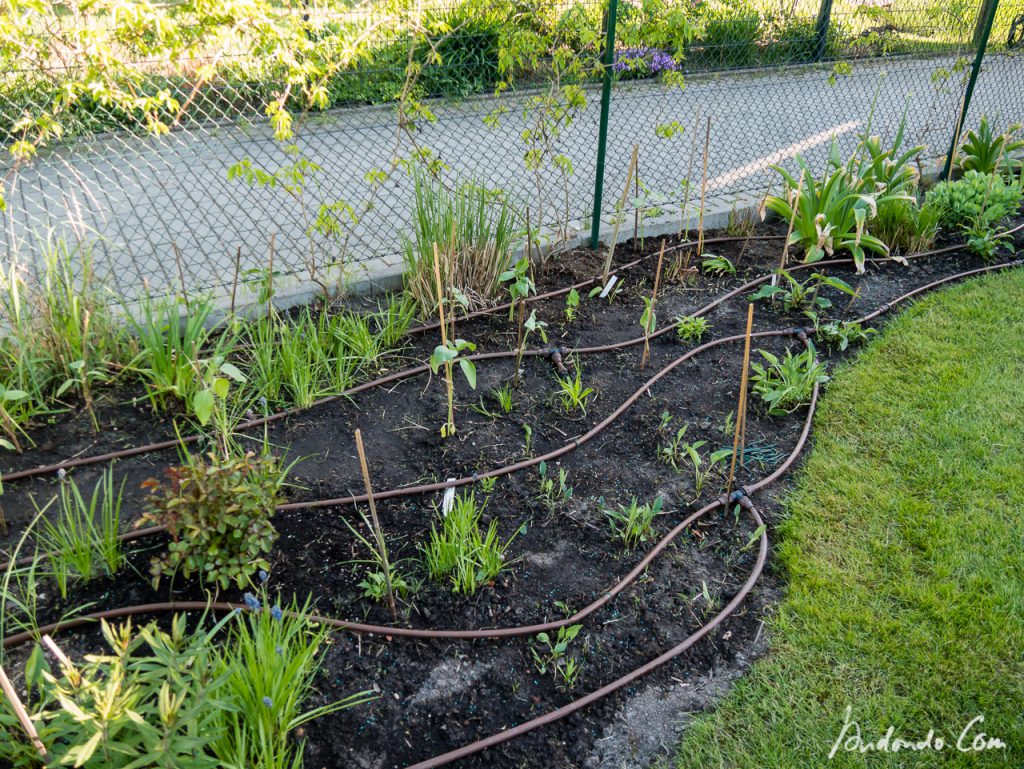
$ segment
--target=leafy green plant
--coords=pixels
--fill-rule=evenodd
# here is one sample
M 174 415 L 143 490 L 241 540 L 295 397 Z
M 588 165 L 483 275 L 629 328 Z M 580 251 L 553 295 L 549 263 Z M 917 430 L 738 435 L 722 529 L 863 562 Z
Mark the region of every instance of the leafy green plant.
M 304 741 L 295 738 L 295 731 L 312 720 L 364 703 L 376 696 L 367 690 L 305 711 L 302 704 L 314 694 L 314 682 L 331 639 L 329 628 L 311 619 L 309 599 L 301 608 L 296 602 L 282 609 L 280 605 L 270 606 L 267 596 L 246 594 L 250 610 L 242 613 L 228 628 L 227 637 L 215 657 L 214 670 L 223 683 L 222 698 L 232 706 L 220 709 L 219 737 L 212 744 L 212 751 L 224 766 L 249 767 L 253 769 L 291 769 L 302 766 Z
M 403 236 L 406 289 L 423 316 L 435 313 L 442 298 L 438 296 L 434 274 L 434 244 L 438 245 L 442 285 L 455 288 L 468 298 L 471 306 L 481 306 L 495 296 L 499 285 L 499 278 L 511 260 L 511 252 L 520 218 L 502 195 L 473 182 L 460 182 L 451 193 L 442 182 L 416 166 L 413 173 L 415 199 L 412 240 Z
M 167 408 L 169 398 L 194 407 L 196 393 L 208 387 L 203 376 L 209 370 L 208 361 L 226 362 L 235 345 L 237 336 L 233 328 L 229 327 L 223 334 L 215 336 L 210 326 L 210 318 L 213 308 L 212 300 L 204 299 L 187 303 L 183 300 L 153 300 L 147 297 L 141 304 L 141 318 L 128 314 L 128 322 L 139 342 L 140 351 L 132 366 L 146 385 L 148 397 L 155 411 Z M 178 313 L 183 306 L 187 312 L 183 320 Z
M 659 445 L 658 456 L 661 461 L 672 466 L 674 470 L 679 470 L 679 463 L 681 463 L 687 454 L 686 449 L 688 445 L 684 440 L 687 430 L 687 426 L 683 425 L 667 443 Z M 663 423 L 667 428 L 667 422 Z
M 524 255 L 509 269 L 501 273 L 497 279 L 502 283 L 506 283 L 510 298 L 509 321 L 513 320 L 514 311 L 531 295 L 537 292 L 534 282 L 530 276 L 530 263 L 528 257 Z
M 628 549 L 633 549 L 648 539 L 653 533 L 653 522 L 656 516 L 661 512 L 663 505 L 663 498 L 659 495 L 653 503 L 639 504 L 636 497 L 632 498 L 629 505 L 620 505 L 616 508 L 604 508 L 603 513 L 608 519 L 613 533 L 620 538 Z
M 494 389 L 492 393 L 502 411 L 506 414 L 510 414 L 514 406 L 514 399 L 512 386 L 507 383 Z
M 26 436 L 23 425 L 32 417 L 35 412 L 31 405 L 29 395 L 25 390 L 9 389 L 0 383 L 0 429 L 7 438 L 0 438 L 0 446 L 21 453 L 22 447 L 19 435 Z
M 1019 209 L 1023 197 L 1019 184 L 1008 183 L 999 175 L 970 170 L 960 180 L 939 183 L 926 193 L 926 202 L 937 207 L 943 227 L 953 228 L 980 223 L 984 225 L 994 225 L 1012 215 Z
M 812 319 L 815 325 L 815 336 L 831 348 L 845 351 L 852 344 L 864 343 L 877 330 L 869 328 L 864 328 L 860 323 L 844 321 L 832 321 L 825 323 L 820 323 L 817 317 L 812 314 Z
M 940 209 L 933 203 L 927 202 L 920 204 L 915 200 L 898 199 L 881 204 L 872 225 L 872 231 L 877 237 L 888 245 L 891 251 L 903 253 L 917 253 L 930 249 L 934 243 L 937 235 L 940 221 Z
M 440 367 L 444 366 L 447 391 L 448 414 L 447 421 L 441 428 L 441 437 L 449 437 L 454 436 L 456 429 L 454 421 L 454 384 L 452 378 L 452 364 L 457 361 L 464 377 L 472 390 L 476 389 L 476 368 L 474 362 L 463 356 L 466 351 L 472 352 L 476 348 L 473 343 L 461 339 L 447 340 L 436 347 L 429 361 L 429 366 L 432 372 L 436 375 Z
M 568 414 L 579 413 L 584 416 L 591 399 L 595 392 L 593 388 L 585 387 L 582 378 L 581 367 L 577 364 L 573 367 L 574 374 L 557 377 L 559 388 L 557 394 L 563 409 Z
M 716 255 L 706 255 L 702 262 L 702 269 L 706 274 L 720 276 L 737 274 L 735 266 L 728 257 Z
M 576 288 L 572 288 L 567 295 L 564 311 L 564 315 L 568 324 L 574 321 L 580 302 L 580 296 Z
M 1014 138 L 1023 129 L 1020 123 L 1008 126 L 1005 131 L 997 134 L 991 127 L 987 115 L 982 115 L 977 131 L 969 129 L 960 151 L 959 164 L 964 171 L 974 171 L 985 174 L 993 174 L 997 173 L 1012 174 L 1020 171 L 1023 164 L 1020 154 L 1024 147 L 1024 140 Z
M 181 572 L 186 579 L 196 574 L 205 582 L 227 589 L 231 583 L 243 588 L 257 570 L 270 568 L 263 556 L 269 552 L 278 535 L 270 521 L 281 499 L 281 491 L 288 468 L 282 469 L 273 455 L 258 456 L 250 452 L 242 456 L 221 457 L 211 453 L 206 461 L 193 457 L 184 465 L 167 469 L 166 484 L 151 478 L 142 484 L 148 492 L 147 508 L 137 525 L 154 524 L 165 525 L 171 538 L 166 554 L 152 559 L 150 571 L 155 587 L 163 577 Z
M 699 498 L 703 491 L 704 487 L 711 476 L 732 454 L 732 450 L 728 448 L 718 450 L 711 453 L 706 460 L 699 454 L 699 449 L 705 445 L 706 441 L 699 440 L 691 444 L 686 444 L 683 448 L 691 466 L 694 479 L 695 498 Z
M 539 480 L 539 492 L 538 497 L 549 515 L 553 515 L 564 505 L 568 505 L 572 497 L 573 488 L 567 485 L 567 471 L 563 468 L 559 468 L 557 479 L 548 475 L 548 467 L 546 462 L 542 461 L 538 466 Z
M 677 316 L 674 320 L 676 327 L 677 336 L 681 341 L 694 342 L 699 341 L 707 331 L 709 324 L 708 320 L 701 316 Z
M 212 753 L 213 744 L 224 733 L 220 722 L 234 705 L 225 689 L 227 671 L 218 670 L 213 643 L 214 636 L 235 618 L 230 614 L 208 630 L 186 631 L 186 615 L 176 615 L 168 633 L 152 623 L 135 632 L 130 622 L 117 627 L 101 621 L 101 630 L 110 653 L 86 656 L 81 663 L 62 664 L 59 671 L 52 670 L 39 645 L 34 648 L 25 666 L 25 683 L 28 690 L 27 707 L 48 755 L 47 766 L 71 765 L 88 769 L 151 769 L 186 766 L 192 769 L 214 769 L 221 765 Z M 40 766 L 37 749 L 26 739 L 6 698 L 0 698 L 0 757 L 20 767 Z
M 55 521 L 40 513 L 37 542 L 44 554 L 62 597 L 67 598 L 71 579 L 88 581 L 102 575 L 112 576 L 121 569 L 125 561 L 122 545 L 119 540 L 121 508 L 124 480 L 115 495 L 112 469 L 106 469 L 94 488 L 91 496 L 87 501 L 72 478 L 66 477 L 61 481 L 59 493 L 50 504 L 57 503 Z
M 582 628 L 580 624 L 560 627 L 554 640 L 547 631 L 539 633 L 531 641 L 530 651 L 536 668 L 540 675 L 546 675 L 550 670 L 556 681 L 560 679 L 565 686 L 570 689 L 574 687 L 582 668 L 576 658 L 568 654 L 569 645 L 577 638 Z
M 1012 242 L 1011 236 L 1005 232 L 999 233 L 992 225 L 985 222 L 982 217 L 975 221 L 962 227 L 968 250 L 988 262 L 995 260 L 1001 247 Z
M 767 298 L 781 298 L 784 309 L 788 311 L 811 309 L 815 312 L 832 307 L 832 301 L 820 295 L 821 288 L 826 287 L 838 290 L 850 296 L 856 296 L 856 292 L 846 281 L 819 273 L 813 273 L 807 280 L 800 282 L 787 271 L 783 270 L 776 274 L 785 280 L 785 285 L 766 283 L 756 292 L 749 297 L 752 302 Z
M 751 379 L 753 390 L 766 404 L 770 415 L 781 415 L 790 412 L 802 404 L 809 402 L 815 385 L 825 383 L 829 378 L 825 373 L 825 364 L 818 361 L 813 349 L 808 349 L 794 355 L 790 350 L 781 358 L 764 350 L 759 350 L 767 365 L 756 362 L 751 363 L 752 372 Z
M 455 495 L 451 507 L 447 512 L 441 511 L 440 527 L 432 525 L 429 541 L 422 549 L 425 563 L 431 579 L 450 582 L 454 592 L 470 595 L 495 578 L 507 566 L 506 553 L 516 534 L 504 542 L 498 537 L 498 520 L 492 520 L 485 531 L 480 528 L 481 518 L 487 501 L 478 505 L 474 491 Z

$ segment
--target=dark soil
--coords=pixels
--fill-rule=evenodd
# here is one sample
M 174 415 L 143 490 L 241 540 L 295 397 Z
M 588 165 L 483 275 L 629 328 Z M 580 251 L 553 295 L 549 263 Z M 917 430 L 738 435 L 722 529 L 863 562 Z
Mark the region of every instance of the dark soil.
M 728 602 L 749 574 L 756 554 L 753 523 L 731 511 L 709 515 L 676 541 L 635 584 L 590 618 L 570 650 L 584 666 L 577 685 L 568 691 L 534 668 L 528 638 L 463 642 L 428 642 L 336 633 L 318 684 L 318 700 L 329 701 L 362 689 L 378 689 L 381 697 L 368 704 L 307 725 L 307 767 L 403 767 L 543 714 L 619 677 L 684 639 Z M 412 627 L 468 629 L 524 625 L 558 618 L 589 604 L 628 571 L 652 543 L 628 553 L 610 531 L 603 507 L 664 497 L 666 508 L 655 524 L 659 536 L 724 489 L 722 474 L 714 474 L 698 498 L 689 466 L 678 472 L 658 459 L 659 447 L 685 425 L 687 441 L 706 441 L 701 454 L 730 445 L 740 379 L 742 344 L 718 346 L 682 365 L 653 387 L 615 423 L 550 469 L 566 468 L 573 498 L 550 514 L 539 500 L 537 469 L 499 478 L 487 499 L 485 522 L 497 519 L 502 538 L 515 537 L 507 571 L 472 597 L 455 595 L 447 584 L 429 582 L 417 557 L 436 517 L 441 495 L 382 501 L 377 507 L 392 551 L 405 573 L 424 584 L 402 607 L 402 623 Z M 492 391 L 513 377 L 512 358 L 480 362 L 477 392 L 457 382 L 457 436 L 443 441 L 438 431 L 445 414 L 444 381 L 420 376 L 309 410 L 268 427 L 269 441 L 296 464 L 288 501 L 309 501 L 363 492 L 352 432 L 362 428 L 375 491 L 481 473 L 564 445 L 606 416 L 657 372 L 693 346 L 670 333 L 651 341 L 651 361 L 640 371 L 641 345 L 579 358 L 584 382 L 597 393 L 585 416 L 565 414 L 557 401 L 555 369 L 546 357 L 527 357 L 511 415 L 502 415 Z M 743 606 L 709 637 L 644 681 L 562 721 L 456 764 L 460 767 L 585 767 L 641 765 L 651 754 L 650 746 L 631 755 L 629 729 L 606 730 L 652 697 L 735 676 L 764 648 L 763 621 L 777 601 L 782 579 L 769 568 Z M 281 535 L 271 555 L 270 589 L 286 598 L 311 596 L 319 612 L 358 621 L 389 624 L 389 612 L 360 595 L 368 554 L 345 525 L 362 526 L 351 507 L 280 512 L 273 521 Z M 95 436 L 81 410 L 63 413 L 30 433 L 38 448 L 21 457 L 5 457 L 7 471 L 172 437 L 172 423 L 129 401 L 140 393 L 116 391 L 98 406 L 104 432 Z M 606 344 L 638 337 L 643 303 L 653 284 L 656 256 L 627 271 L 614 302 L 583 296 L 575 321 L 565 322 L 563 297 L 531 305 L 549 326 L 550 343 L 566 348 Z M 827 268 L 859 290 L 855 301 L 831 289 L 832 317 L 857 317 L 922 284 L 982 265 L 964 251 L 910 262 L 871 264 L 866 275 L 855 276 L 851 267 Z M 663 281 L 657 311 L 662 327 L 673 317 L 690 313 L 731 288 L 778 267 L 780 239 L 709 245 L 708 251 L 730 257 L 739 268 L 737 277 L 699 277 L 695 284 Z M 132 544 L 131 564 L 139 576 L 83 584 L 70 603 L 100 608 L 178 599 L 205 600 L 201 585 L 180 580 L 153 591 L 147 578 L 148 560 L 165 543 L 158 537 Z M 739 484 L 763 478 L 789 454 L 807 417 L 804 408 L 784 417 L 767 417 L 755 400 L 746 431 L 747 444 L 763 451 L 738 471 Z M 38 505 L 52 497 L 57 479 L 51 476 L 7 485 L 3 507 L 10 529 L 0 548 L 11 548 Z M 134 519 L 143 501 L 139 483 L 179 460 L 175 450 L 118 461 L 116 477 L 126 479 L 125 519 Z M 458 334 L 486 352 L 513 348 L 516 328 L 501 314 L 458 324 Z M 560 256 L 538 280 L 541 292 L 592 276 L 601 268 L 595 254 L 582 250 Z M 742 295 L 712 311 L 705 341 L 745 331 L 747 299 Z M 806 319 L 763 301 L 756 305 L 754 331 L 806 325 Z M 418 336 L 381 374 L 424 361 L 438 341 L 433 333 Z M 97 631 L 65 633 L 62 642 L 73 657 L 98 647 Z M 784 483 L 754 499 L 772 532 Z M 47 588 L 40 622 L 56 620 L 67 606 Z M 793 337 L 772 337 L 754 345 L 778 353 L 802 347 Z M 713 698 L 666 697 L 679 710 L 708 706 Z M 92 488 L 101 466 L 72 471 L 81 488 Z M 640 250 L 629 242 L 615 252 L 621 263 L 635 259 Z M 821 349 L 831 366 L 843 356 Z M 785 229 L 771 223 L 760 232 L 780 234 Z M 240 600 L 241 591 L 230 590 L 220 600 Z M 533 431 L 528 452 L 523 445 L 527 425 Z M 661 244 L 648 240 L 647 254 Z M 661 430 L 664 412 L 673 420 Z

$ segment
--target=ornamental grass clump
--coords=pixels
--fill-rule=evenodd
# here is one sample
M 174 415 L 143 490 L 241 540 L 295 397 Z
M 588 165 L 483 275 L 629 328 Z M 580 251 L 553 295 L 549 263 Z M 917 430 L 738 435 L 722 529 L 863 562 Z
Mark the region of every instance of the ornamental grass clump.
M 442 285 L 457 290 L 468 299 L 466 310 L 483 306 L 495 297 L 499 289 L 499 277 L 511 262 L 512 247 L 519 227 L 519 216 L 500 194 L 474 182 L 461 182 L 451 192 L 443 182 L 418 169 L 413 172 L 415 200 L 412 238 L 403 236 L 403 253 L 406 271 L 406 289 L 418 307 L 421 317 L 434 314 L 444 297 L 438 293 L 433 276 L 434 244 L 438 246 Z
M 167 469 L 167 482 L 150 479 L 142 484 L 149 493 L 146 510 L 137 525 L 155 524 L 166 526 L 171 539 L 166 553 L 152 559 L 150 571 L 155 588 L 164 576 L 180 573 L 187 578 L 196 575 L 205 583 L 227 589 L 233 581 L 240 588 L 246 585 L 257 570 L 270 568 L 263 556 L 270 551 L 278 535 L 270 520 L 282 498 L 281 491 L 287 471 L 274 456 L 249 454 L 224 457 L 212 452 L 206 460 L 190 457 L 187 464 Z

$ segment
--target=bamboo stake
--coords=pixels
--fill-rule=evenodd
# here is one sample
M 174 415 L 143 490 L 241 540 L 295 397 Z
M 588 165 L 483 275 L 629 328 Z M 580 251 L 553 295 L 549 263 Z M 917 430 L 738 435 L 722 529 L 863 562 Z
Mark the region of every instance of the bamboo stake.
M 438 307 L 442 344 L 446 349 L 448 346 L 448 338 L 445 320 L 443 292 L 441 279 L 438 248 L 436 242 L 433 244 L 435 284 L 438 298 Z M 451 361 L 445 361 L 445 376 L 447 388 L 448 406 L 448 419 L 443 434 L 444 438 L 454 433 L 453 404 L 453 392 L 452 369 Z
M 676 236 L 683 239 L 683 230 L 685 225 L 685 236 L 687 240 L 689 236 L 689 226 L 685 222 L 692 186 L 692 169 L 695 158 L 697 145 L 696 139 L 701 119 L 701 108 L 698 106 L 694 127 L 693 136 L 694 138 L 691 144 L 683 203 L 680 218 L 680 226 Z
M 241 251 L 240 245 L 237 249 L 234 265 L 234 272 L 232 286 L 230 305 L 230 314 L 234 317 L 236 305 L 236 296 L 240 273 Z
M 743 451 L 743 442 L 745 442 L 745 429 L 747 402 L 747 391 L 748 385 L 752 327 L 754 311 L 754 306 L 752 302 L 748 307 L 748 315 L 746 329 L 742 374 L 734 436 L 734 443 L 732 457 L 726 489 L 726 501 L 731 496 L 738 454 Z
M 394 619 L 397 620 L 397 612 L 392 583 L 392 574 L 387 552 L 386 544 L 376 511 L 371 482 L 360 429 L 355 429 L 355 439 L 360 466 L 365 486 L 373 529 L 373 533 L 377 543 L 378 554 L 384 569 L 386 589 L 387 589 L 389 607 Z
M 661 245 L 656 271 L 655 281 L 653 289 L 647 322 L 644 326 L 644 345 L 640 369 L 642 370 L 645 366 L 649 358 L 649 339 L 655 313 L 655 309 L 660 283 L 663 261 L 666 246 L 663 238 Z
M 635 213 L 634 222 L 634 244 L 638 237 L 640 240 L 640 249 L 643 250 L 643 240 L 640 235 L 640 207 L 634 204 Z M 634 166 L 634 193 L 635 199 L 639 199 L 640 195 L 639 184 L 639 160 L 637 156 Z
M 602 276 L 602 284 L 607 285 L 608 277 L 610 270 L 616 245 L 621 222 L 621 214 L 627 201 L 634 171 L 638 161 L 639 144 L 634 144 L 630 164 L 627 172 L 625 185 L 617 207 L 617 214 L 611 243 L 605 258 Z
M 22 728 L 44 760 L 48 755 L 45 747 L 40 739 L 32 721 L 2 666 L 0 666 L 0 688 L 12 707 Z
M 703 157 L 703 162 L 700 211 L 699 213 L 697 255 L 698 259 L 702 256 L 704 243 L 704 218 L 706 201 L 707 173 L 709 148 L 711 127 L 711 118 L 709 114 L 707 119 L 707 123 Z

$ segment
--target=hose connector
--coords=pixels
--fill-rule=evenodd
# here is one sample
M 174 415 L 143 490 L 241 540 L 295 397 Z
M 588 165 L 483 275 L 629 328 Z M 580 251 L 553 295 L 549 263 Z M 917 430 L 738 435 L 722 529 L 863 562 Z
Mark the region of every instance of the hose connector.
M 569 373 L 562 356 L 562 350 L 556 346 L 552 346 L 549 351 L 548 354 L 558 374 L 565 376 Z
M 724 494 L 718 501 L 723 507 L 727 507 L 732 504 L 737 503 L 746 510 L 753 506 L 748 496 L 747 490 L 741 486 L 730 493 L 727 498 Z

